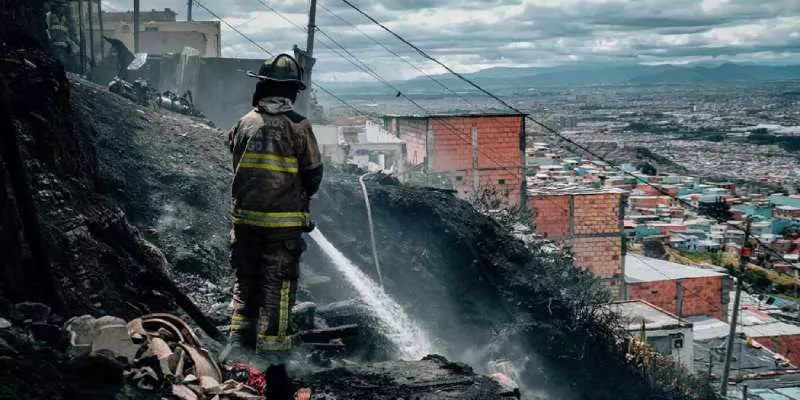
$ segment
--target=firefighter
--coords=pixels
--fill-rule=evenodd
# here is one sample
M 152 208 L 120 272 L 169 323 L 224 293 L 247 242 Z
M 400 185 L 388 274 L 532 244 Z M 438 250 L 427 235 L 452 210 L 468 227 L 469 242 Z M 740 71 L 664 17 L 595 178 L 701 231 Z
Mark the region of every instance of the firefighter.
M 233 155 L 232 214 L 233 230 L 231 234 L 231 263 L 236 273 L 229 350 L 244 356 L 251 348 L 271 364 L 284 365 L 293 345 L 293 334 L 290 324 L 290 311 L 295 302 L 300 257 L 306 247 L 301 234 L 313 230 L 308 202 L 318 189 L 322 179 L 323 170 L 319 148 L 310 121 L 292 109 L 299 90 L 306 89 L 301 80 L 302 69 L 294 58 L 284 53 L 265 61 L 257 74 L 247 71 L 248 76 L 258 79 L 252 99 L 253 109 L 237 122 L 228 134 L 230 149 Z
M 57 3 L 47 15 L 47 32 L 53 54 L 64 66 L 67 71 L 73 72 L 77 72 L 75 66 L 75 49 L 78 47 L 71 38 L 70 32 L 69 9 L 67 5 L 63 3 Z

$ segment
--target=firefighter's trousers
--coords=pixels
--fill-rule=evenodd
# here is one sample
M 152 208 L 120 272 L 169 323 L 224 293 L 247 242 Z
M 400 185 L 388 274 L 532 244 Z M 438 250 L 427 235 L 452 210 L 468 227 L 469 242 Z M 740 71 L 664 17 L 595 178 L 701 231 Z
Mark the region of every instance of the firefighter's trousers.
M 230 327 L 232 340 L 237 341 L 243 347 L 255 348 L 261 355 L 280 360 L 286 357 L 293 344 L 293 333 L 290 324 L 290 311 L 294 305 L 298 281 L 300 256 L 305 249 L 305 242 L 300 238 L 277 242 L 266 242 L 237 237 L 231 240 L 231 263 L 236 273 L 233 298 L 233 314 Z

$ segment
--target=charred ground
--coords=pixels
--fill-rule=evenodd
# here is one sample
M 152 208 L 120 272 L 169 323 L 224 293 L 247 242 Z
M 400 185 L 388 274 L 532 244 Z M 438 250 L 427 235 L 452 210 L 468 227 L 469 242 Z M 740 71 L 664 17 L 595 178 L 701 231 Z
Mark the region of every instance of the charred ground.
M 0 315 L 14 321 L 13 328 L 0 328 L 2 372 L 3 394 L 18 397 L 18 388 L 36 387 L 27 397 L 68 398 L 77 384 L 58 335 L 28 339 L 29 321 L 13 317 L 12 301 L 31 300 L 52 304 L 55 312 L 41 323 L 54 328 L 72 314 L 116 315 L 128 319 L 148 311 L 175 310 L 173 300 L 157 283 L 164 270 L 196 288 L 213 280 L 212 297 L 224 298 L 228 271 L 225 238 L 227 230 L 227 155 L 221 133 L 187 117 L 141 108 L 75 76 L 70 81 L 61 67 L 42 50 L 42 27 L 34 23 L 42 13 L 37 2 L 21 2 L 4 9 L 0 89 L 5 121 L 0 149 L 0 239 L 3 281 L 0 293 Z M 614 317 L 600 311 L 608 295 L 590 275 L 574 268 L 568 257 L 535 246 L 527 247 L 505 228 L 450 194 L 373 179 L 369 186 L 386 289 L 436 336 L 442 353 L 480 363 L 497 356 L 527 352 L 534 356 L 526 365 L 527 383 L 534 388 L 564 387 L 552 396 L 594 399 L 708 398 L 705 392 L 667 375 L 661 376 L 628 362 L 620 350 Z M 369 272 L 371 264 L 366 218 L 355 173 L 330 173 L 312 207 L 320 228 L 345 254 Z M 323 303 L 352 297 L 352 292 L 335 274 L 324 257 L 311 246 L 303 268 L 318 279 L 304 282 L 306 298 Z M 342 381 L 391 385 L 391 380 L 371 382 L 378 370 L 363 367 L 316 375 L 314 383 L 342 391 Z M 387 398 L 421 393 L 407 388 L 386 394 Z

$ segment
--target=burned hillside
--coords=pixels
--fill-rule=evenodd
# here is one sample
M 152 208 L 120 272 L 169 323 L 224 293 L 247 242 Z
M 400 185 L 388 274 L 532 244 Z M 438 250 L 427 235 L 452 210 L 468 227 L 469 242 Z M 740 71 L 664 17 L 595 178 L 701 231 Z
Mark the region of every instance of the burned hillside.
M 117 316 L 127 320 L 154 311 L 178 312 L 177 296 L 168 283 L 170 275 L 179 285 L 211 283 L 221 299 L 227 299 L 226 283 L 231 273 L 227 259 L 229 165 L 222 133 L 186 116 L 142 107 L 74 76 L 70 77 L 42 50 L 36 28 L 25 27 L 3 37 L 0 85 L 3 125 L 0 195 L 0 244 L 4 249 L 0 300 L 0 380 L 4 398 L 73 398 L 82 395 L 74 389 L 82 384 L 67 353 L 62 325 L 70 317 L 84 314 Z M 362 360 L 389 359 L 388 363 L 352 365 L 312 374 L 307 380 L 321 390 L 316 399 L 367 396 L 378 398 L 499 398 L 497 384 L 483 376 L 487 363 L 508 359 L 534 397 L 579 399 L 703 398 L 701 393 L 627 360 L 616 332 L 615 318 L 601 309 L 608 295 L 592 276 L 573 267 L 569 257 L 536 246 L 527 247 L 503 226 L 446 192 L 406 186 L 385 178 L 367 178 L 385 292 L 432 338 L 431 349 L 453 360 L 475 363 L 476 375 L 470 367 L 434 356 L 420 362 L 394 361 L 391 353 L 361 352 Z M 318 227 L 343 254 L 375 280 L 368 226 L 357 173 L 331 170 L 312 206 Z M 310 249 L 305 258 L 302 299 L 324 304 L 358 298 L 358 291 L 340 275 L 315 241 L 309 240 Z M 32 315 L 41 306 L 11 305 L 26 300 L 49 304 L 53 310 Z M 123 367 L 107 359 L 110 379 L 120 379 Z M 39 13 L 34 2 L 18 10 L 25 16 Z M 124 392 L 119 398 L 149 398 Z M 332 322 L 336 307 L 328 306 L 327 315 Z M 382 338 L 372 337 L 362 345 L 369 346 Z

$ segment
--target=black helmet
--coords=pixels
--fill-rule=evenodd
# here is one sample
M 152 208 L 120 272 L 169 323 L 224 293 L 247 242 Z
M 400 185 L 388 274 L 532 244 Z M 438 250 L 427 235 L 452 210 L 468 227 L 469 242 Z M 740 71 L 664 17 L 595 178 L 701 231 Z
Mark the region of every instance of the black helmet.
M 306 85 L 302 82 L 301 78 L 303 71 L 298 62 L 291 56 L 287 54 L 280 54 L 269 58 L 262 64 L 257 75 L 251 71 L 247 71 L 247 75 L 251 77 L 277 82 L 288 82 L 297 84 L 300 91 L 306 89 Z

